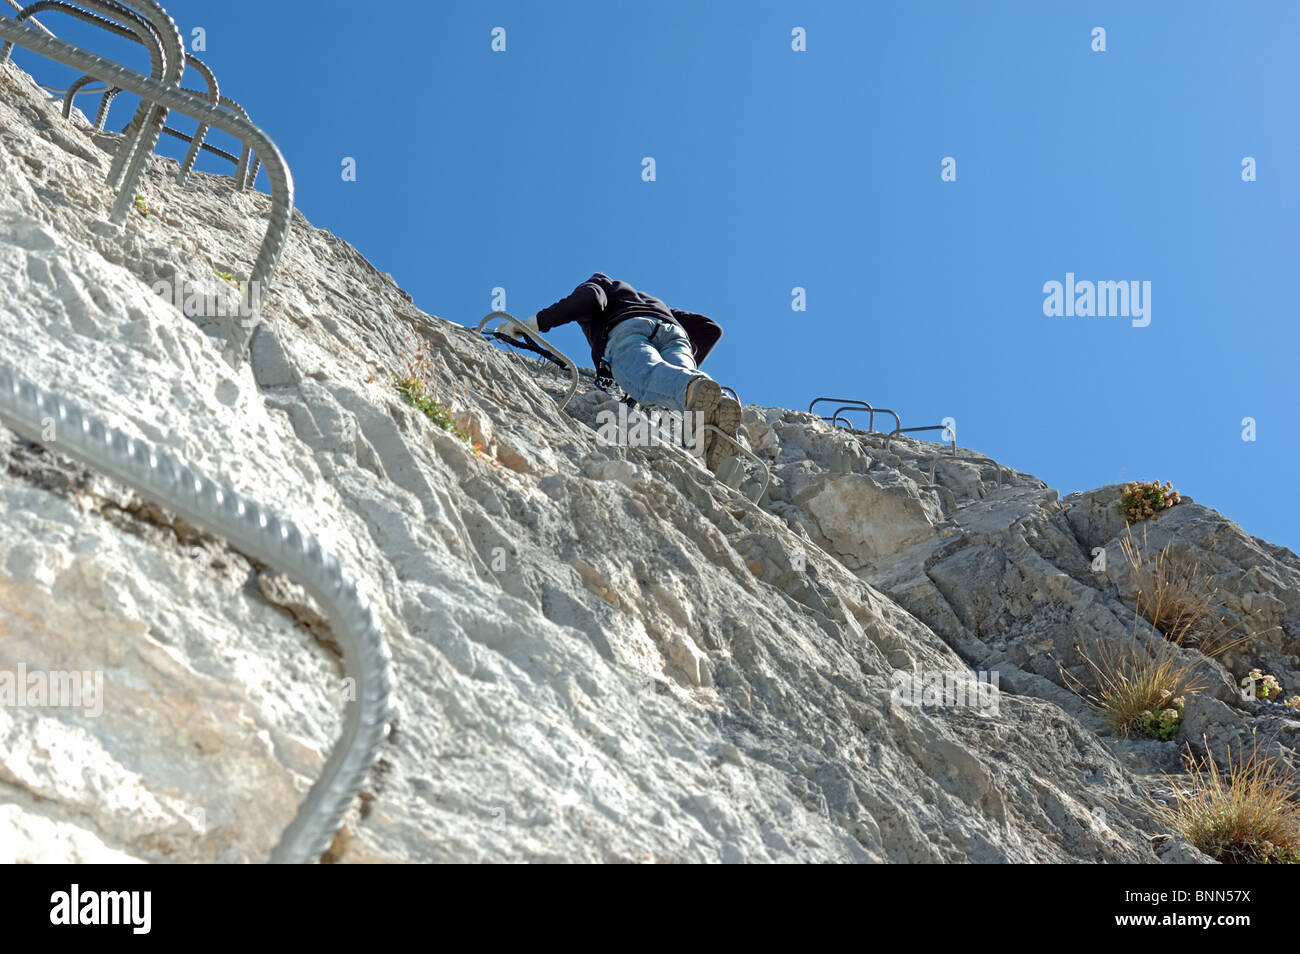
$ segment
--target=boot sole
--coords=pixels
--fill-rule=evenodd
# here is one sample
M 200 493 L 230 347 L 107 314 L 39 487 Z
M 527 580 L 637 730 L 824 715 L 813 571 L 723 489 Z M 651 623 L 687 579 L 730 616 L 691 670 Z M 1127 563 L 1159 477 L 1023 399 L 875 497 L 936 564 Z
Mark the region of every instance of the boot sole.
M 738 431 L 742 418 L 742 408 L 735 400 L 724 396 L 718 403 L 716 418 L 716 426 L 734 439 Z M 706 432 L 706 465 L 710 471 L 716 471 L 722 461 L 739 453 L 731 443 L 711 432 Z
M 720 388 L 714 381 L 704 379 L 695 388 L 694 403 L 688 404 L 686 408 L 687 413 L 700 415 L 695 419 L 702 425 L 709 424 L 716 424 L 719 403 L 722 399 L 722 393 Z M 711 445 L 710 438 L 710 432 L 704 431 L 703 451 L 707 459 Z
M 742 421 L 742 409 L 740 404 L 730 397 L 723 396 L 719 402 L 717 410 L 717 426 L 731 436 L 735 437 Z

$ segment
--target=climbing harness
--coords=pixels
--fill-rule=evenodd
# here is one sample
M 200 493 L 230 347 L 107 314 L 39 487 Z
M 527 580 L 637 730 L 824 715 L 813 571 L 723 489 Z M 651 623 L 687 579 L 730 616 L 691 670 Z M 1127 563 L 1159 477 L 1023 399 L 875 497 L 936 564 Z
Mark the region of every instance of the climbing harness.
M 173 455 L 107 427 L 69 402 L 23 379 L 0 363 L 0 421 L 30 439 L 115 478 L 153 502 L 177 513 L 195 526 L 226 538 L 235 548 L 300 582 L 325 610 L 343 651 L 345 675 L 350 682 L 342 735 L 271 856 L 273 863 L 300 863 L 318 858 L 327 848 L 376 759 L 390 718 L 391 660 L 376 613 L 343 565 L 293 522 L 196 473 Z M 32 8 L 8 1 L 24 18 L 0 17 L 4 57 L 15 44 L 84 73 L 87 77 L 140 97 L 133 137 L 122 138 L 109 180 L 123 186 L 109 220 L 121 224 L 119 212 L 131 204 L 146 161 L 163 129 L 168 108 L 233 135 L 265 163 L 271 186 L 270 222 L 251 274 L 245 302 L 251 316 L 232 336 L 225 355 L 236 368 L 240 364 L 260 315 L 260 303 L 287 239 L 293 205 L 293 181 L 286 162 L 272 140 L 227 100 L 222 104 L 213 78 L 207 98 L 177 87 L 185 61 L 177 26 L 155 0 L 86 0 L 107 15 L 88 22 L 112 22 L 150 48 L 155 76 L 145 76 L 59 39 L 42 25 L 30 20 Z M 68 11 L 63 0 L 42 0 L 41 9 Z M 98 16 L 78 7 L 80 19 Z M 55 438 L 45 436 L 52 421 Z M 202 131 L 190 140 L 201 144 Z
M 541 363 L 549 363 L 567 370 L 568 366 L 547 348 L 539 347 L 527 338 L 511 336 L 509 333 L 491 332 L 484 331 L 483 336 L 503 343 L 514 349 L 528 351 L 538 355 Z

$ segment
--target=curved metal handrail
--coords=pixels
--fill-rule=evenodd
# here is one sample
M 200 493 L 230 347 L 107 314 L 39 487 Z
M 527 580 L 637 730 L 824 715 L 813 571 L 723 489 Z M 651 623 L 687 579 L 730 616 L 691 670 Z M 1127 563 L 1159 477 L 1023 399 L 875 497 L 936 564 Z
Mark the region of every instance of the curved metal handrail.
M 875 407 L 868 405 L 864 407 L 852 406 L 838 407 L 827 420 L 832 424 L 832 427 L 839 427 L 842 422 L 849 430 L 855 429 L 846 417 L 841 422 L 840 414 L 852 410 L 866 410 L 869 414 L 869 423 L 868 430 L 874 433 L 874 415 L 876 411 Z
M 127 10 L 112 0 L 80 0 L 86 9 L 65 0 L 38 0 L 20 9 L 15 19 L 21 22 L 28 20 L 36 14 L 50 11 L 63 13 L 137 42 L 146 47 L 149 53 L 154 78 L 161 79 L 164 71 L 165 56 L 160 40 L 145 20 L 133 11 Z M 94 77 L 83 75 L 67 89 L 63 110 L 63 118 L 69 118 L 74 97 L 86 83 L 95 81 Z M 14 43 L 6 40 L 0 47 L 0 65 L 11 58 Z M 122 17 L 130 26 L 113 20 L 107 13 Z
M 896 435 L 929 430 L 945 430 L 951 432 L 948 425 L 940 424 L 903 428 L 898 414 L 890 409 L 876 408 L 866 402 L 850 399 L 820 397 L 811 402 L 808 409 L 810 413 L 814 411 L 816 404 L 824 402 L 841 404 L 831 417 L 821 419 L 829 421 L 837 428 L 840 423 L 840 415 L 847 412 L 864 410 L 870 413 L 869 430 L 874 433 L 874 413 L 889 413 L 895 418 L 896 426 L 892 432 L 885 432 L 885 447 L 887 447 L 891 438 Z M 953 434 L 951 445 L 951 454 L 947 455 L 950 459 L 963 460 L 980 464 L 991 464 L 997 468 L 997 477 L 999 486 L 1003 485 L 1003 472 L 1006 471 L 1008 475 L 1006 483 L 1010 482 L 1010 470 L 999 462 L 990 458 L 978 458 L 967 455 L 958 455 L 955 434 Z M 935 482 L 937 464 L 945 456 L 941 451 L 932 462 L 929 474 L 929 480 L 932 486 Z
M 98 89 L 91 91 L 83 90 L 85 86 L 93 82 L 97 82 L 93 77 L 82 76 L 66 89 L 62 111 L 63 119 L 70 119 L 75 97 L 84 93 L 106 91 L 103 89 Z M 54 92 L 48 88 L 46 92 Z
M 196 161 L 198 153 L 204 149 L 217 155 L 230 158 L 236 165 L 237 188 L 239 187 L 238 176 L 244 165 L 240 160 L 221 150 L 207 147 L 204 141 L 209 128 L 207 124 L 200 122 L 195 134 L 191 136 L 165 125 L 161 132 L 184 141 L 191 145 L 180 167 L 177 178 L 178 184 L 184 184 Z M 247 119 L 247 113 L 233 101 L 221 95 L 216 77 L 203 61 L 191 55 L 187 59 L 187 66 L 193 66 L 204 79 L 208 87 L 207 96 L 210 102 L 229 107 Z M 103 90 L 104 94 L 95 117 L 94 128 L 98 130 L 104 129 L 112 102 L 123 91 L 115 86 Z M 90 75 L 82 75 L 66 92 L 63 110 L 64 119 L 70 118 L 74 98 L 86 91 L 81 88 L 88 83 L 98 81 Z M 123 137 L 129 136 L 132 128 L 130 124 L 122 133 Z M 186 90 L 197 95 L 204 95 L 191 90 Z
M 830 417 L 825 417 L 822 419 L 831 423 L 833 428 L 838 427 L 843 423 L 848 429 L 852 430 L 852 425 L 848 422 L 847 418 L 841 423 L 840 417 L 841 413 L 851 409 L 856 410 L 866 410 L 869 414 L 869 430 L 874 431 L 874 421 L 875 407 L 865 402 L 860 402 L 860 404 L 849 405 L 836 408 Z
M 147 46 L 150 52 L 154 78 L 161 79 L 165 55 L 159 35 L 147 19 L 116 0 L 77 0 L 86 6 L 113 13 L 145 31 L 143 36 L 119 22 L 82 9 L 67 0 L 39 0 L 23 9 L 16 0 L 9 0 L 21 12 L 17 19 L 28 20 L 37 13 L 53 10 L 65 13 Z M 207 88 L 206 95 L 210 102 L 229 107 L 247 120 L 249 115 L 241 106 L 220 94 L 219 84 L 212 70 L 199 58 L 191 54 L 186 56 L 186 66 L 193 66 L 203 79 Z M 208 126 L 201 122 L 195 134 L 190 136 L 165 126 L 161 131 L 189 143 L 191 147 L 180 166 L 178 182 L 183 184 L 192 170 L 198 154 L 204 147 Z M 88 92 L 102 92 L 83 90 L 85 84 L 96 81 L 94 76 L 84 75 L 65 90 L 50 91 L 64 93 L 63 117 L 70 118 L 75 96 Z M 122 91 L 119 87 L 106 87 L 95 117 L 94 128 L 103 131 L 111 104 Z M 243 161 L 236 161 L 236 188 L 243 191 L 246 174 L 248 147 L 245 143 Z M 124 139 L 132 141 L 136 138 L 137 123 L 134 118 L 122 132 Z M 0 53 L 0 63 L 7 58 L 13 42 L 6 42 Z M 132 146 L 124 145 L 119 152 L 122 163 Z M 224 158 L 229 154 L 217 148 L 206 150 Z M 114 168 L 121 169 L 115 158 L 115 164 L 110 169 L 110 180 L 115 178 Z
M 109 217 L 111 223 L 119 225 L 124 223 L 144 174 L 146 161 L 153 153 L 166 120 L 168 108 L 154 98 L 143 96 L 136 114 L 137 128 L 135 136 L 122 142 L 110 168 L 109 184 L 120 189 Z M 154 29 L 162 45 L 165 58 L 165 67 L 161 82 L 178 90 L 185 65 L 185 55 L 179 31 L 174 21 L 155 0 L 126 0 L 126 4 L 140 12 Z M 126 83 L 114 83 L 124 89 L 130 91 Z M 115 0 L 99 0 L 99 2 L 115 2 Z
M 178 184 L 184 184 L 196 161 L 209 129 L 208 124 L 200 121 L 184 160 L 179 169 L 177 180 Z M 215 105 L 221 105 L 221 96 L 217 79 L 211 69 L 197 57 L 188 54 L 185 65 L 194 67 L 203 79 L 208 90 L 207 95 L 209 102 Z
M 943 424 L 908 427 L 902 427 L 900 415 L 892 409 L 875 407 L 867 402 L 847 399 L 819 398 L 810 403 L 809 409 L 811 413 L 818 402 L 839 402 L 843 405 L 836 408 L 831 417 L 822 419 L 830 422 L 833 427 L 839 427 L 841 423 L 848 425 L 847 418 L 841 422 L 841 415 L 853 411 L 866 410 L 869 414 L 868 432 L 875 433 L 874 418 L 876 413 L 889 414 L 895 419 L 895 428 L 886 434 L 885 447 L 894 435 L 934 430 L 950 430 L 948 426 Z M 956 447 L 955 435 L 951 446 Z M 849 424 L 849 430 L 853 429 Z
M 949 425 L 941 424 L 936 425 L 931 425 L 908 427 L 909 428 L 896 427 L 894 431 L 890 432 L 886 437 L 891 437 L 896 434 L 903 434 L 922 431 L 937 430 L 950 430 Z M 953 444 L 955 447 L 955 438 Z
M 35 22 L 34 15 L 49 11 L 61 12 L 147 46 L 152 46 L 145 40 L 141 40 L 131 26 L 139 26 L 156 39 L 156 33 L 146 19 L 117 0 L 108 0 L 98 3 L 93 0 L 77 0 L 76 4 L 68 0 L 38 0 L 23 7 L 14 0 L 9 1 L 18 11 L 15 20 Z M 0 48 L 0 63 L 7 62 L 12 52 L 13 42 L 6 41 Z M 113 20 L 112 16 L 121 16 L 126 23 Z M 156 45 L 161 56 L 162 52 L 161 40 Z M 51 31 L 46 30 L 47 35 L 54 36 Z
M 244 304 L 250 316 L 237 324 L 225 352 L 226 360 L 236 369 L 241 365 L 253 332 L 261 319 L 261 305 L 288 236 L 293 206 L 293 179 L 283 156 L 272 140 L 259 128 L 247 120 L 231 114 L 191 93 L 142 75 L 56 38 L 45 35 L 34 27 L 11 18 L 0 17 L 0 39 L 12 40 L 25 48 L 123 89 L 145 100 L 155 101 L 235 136 L 264 158 L 271 185 L 270 221 L 245 292 Z
M 902 427 L 900 415 L 894 410 L 875 407 L 868 402 L 852 399 L 820 397 L 810 403 L 808 410 L 811 414 L 818 403 L 833 402 L 840 405 L 833 413 L 831 417 L 821 417 L 837 428 L 843 423 L 847 424 L 847 418 L 841 423 L 841 415 L 853 411 L 864 410 L 869 413 L 868 432 L 875 433 L 874 420 L 875 413 L 890 414 L 895 419 L 895 428 L 886 434 L 885 447 L 894 435 L 933 430 L 951 431 L 948 425 L 943 424 L 908 427 Z M 954 434 L 952 445 L 955 452 L 956 442 Z M 849 424 L 849 430 L 853 429 Z
M 249 167 L 249 171 L 246 182 L 247 187 L 254 188 L 257 176 L 260 167 L 260 157 L 254 156 Z
M 952 456 L 956 456 L 957 444 L 955 436 L 949 425 L 943 424 L 904 428 L 897 428 L 893 431 L 886 434 L 883 446 L 888 449 L 890 442 L 895 435 L 921 431 L 936 430 L 947 431 L 951 436 L 951 441 L 939 441 L 952 449 Z
M 244 139 L 241 143 L 241 153 L 237 161 L 237 166 L 234 178 L 234 184 L 237 191 L 244 191 L 247 185 L 245 172 L 249 165 L 251 149 L 250 144 Z M 219 104 L 239 116 L 247 122 L 251 122 L 248 112 L 237 102 L 223 95 L 220 99 Z
M 139 42 L 149 49 L 154 78 L 177 86 L 185 65 L 185 56 L 179 33 L 173 21 L 155 0 L 129 0 L 128 4 L 115 0 L 79 0 L 102 17 L 64 0 L 37 0 L 21 11 L 15 19 L 21 22 L 38 13 L 53 10 L 63 12 Z M 124 222 L 144 173 L 144 163 L 155 147 L 166 117 L 166 108 L 142 101 L 132 124 L 134 134 L 128 132 L 110 164 L 108 183 L 120 191 L 108 219 L 117 225 Z M 8 41 L 0 51 L 0 63 L 7 59 L 13 44 Z M 105 112 L 112 98 L 107 92 L 101 106 L 101 114 Z M 121 18 L 123 24 L 113 20 L 114 16 Z
M 46 92 L 52 94 L 65 94 L 70 90 L 67 88 L 57 88 L 41 83 L 36 84 Z M 102 86 L 92 90 L 79 90 L 78 95 L 88 95 L 102 92 L 108 87 Z
M 37 0 L 21 10 L 15 19 L 22 22 L 39 12 L 59 11 L 141 43 L 149 49 L 153 78 L 178 83 L 185 64 L 179 34 L 174 25 L 154 0 L 135 0 L 146 11 L 143 15 L 119 0 L 79 0 L 87 10 L 65 0 Z M 143 171 L 144 156 L 134 156 L 147 134 L 146 114 L 161 125 L 165 117 L 165 111 L 158 117 L 156 109 L 142 100 L 132 126 L 137 132 L 127 134 L 110 164 L 107 182 L 120 191 L 110 214 L 110 222 L 121 225 L 133 202 Z M 0 63 L 8 58 L 14 44 L 7 42 L 0 50 Z M 171 23 L 174 43 L 163 25 L 164 20 Z M 112 99 L 107 92 L 100 113 L 105 111 Z M 129 158 L 133 174 L 122 177 Z M 156 134 L 148 145 L 150 154 L 157 142 Z M 66 108 L 64 116 L 70 116 L 70 108 Z
M 38 21 L 31 19 L 30 22 L 43 32 L 51 36 L 55 35 L 51 31 Z M 6 0 L 15 11 L 21 12 L 23 5 L 17 0 Z
M 273 853 L 273 862 L 301 862 L 320 856 L 338 829 L 374 760 L 388 722 L 391 679 L 388 652 L 374 612 L 336 559 L 326 556 L 315 541 L 289 522 L 196 474 L 172 456 L 108 429 L 69 404 L 0 367 L 0 419 L 25 435 L 49 445 L 115 477 L 199 527 L 227 537 L 235 547 L 300 580 L 327 613 L 343 646 L 345 670 L 356 683 L 346 711 L 342 736 Z M 271 222 L 254 267 L 248 295 L 258 318 L 262 289 L 268 285 L 287 236 L 293 204 L 293 182 L 286 163 L 271 139 L 245 118 L 231 116 L 193 93 L 125 68 L 58 39 L 41 25 L 0 17 L 0 38 L 84 72 L 108 85 L 134 93 L 154 117 L 171 108 L 230 133 L 265 154 L 272 187 Z M 152 22 L 174 25 L 152 0 L 143 4 Z M 56 422 L 57 441 L 42 442 L 42 431 L 50 419 Z M 143 171 L 143 161 L 153 147 L 135 154 L 130 165 Z M 147 127 L 141 122 L 138 139 L 146 138 Z M 256 320 L 245 325 L 250 336 Z M 134 199 L 134 185 L 124 194 Z M 124 182 L 133 182 L 130 169 Z
M 132 26 L 126 26 L 106 17 L 87 15 L 75 5 L 65 0 L 38 0 L 27 9 L 37 12 L 47 9 L 56 9 L 146 46 L 150 55 L 152 75 L 156 79 L 162 79 L 166 57 L 161 38 L 148 20 L 135 11 L 115 0 L 96 3 L 92 0 L 77 0 L 82 4 L 105 13 L 112 12 Z M 104 91 L 95 117 L 94 128 L 103 131 L 112 103 L 122 90 L 109 86 Z M 70 118 L 73 98 L 80 92 L 79 85 L 95 79 L 84 74 L 69 90 L 65 100 L 63 114 L 65 119 Z M 114 180 L 113 169 L 119 156 L 125 161 L 126 141 L 133 138 L 130 125 L 123 133 L 124 141 L 110 168 L 109 182 Z
M 950 454 L 941 453 L 934 455 L 929 474 L 929 481 L 931 485 L 935 485 L 936 471 L 937 465 L 942 459 L 961 460 L 979 464 L 993 464 L 997 470 L 997 478 L 999 487 L 1003 485 L 1003 471 L 1007 470 L 1008 476 L 1005 483 L 1010 484 L 1010 469 L 991 458 L 977 458 L 966 454 L 958 455 L 954 452 Z
M 200 149 L 230 161 L 237 167 L 232 175 L 236 189 L 242 191 L 246 188 L 244 172 L 248 164 L 250 150 L 247 143 L 242 143 L 241 155 L 237 157 L 221 149 L 202 143 Z M 218 104 L 246 120 L 249 118 L 246 110 L 238 103 L 221 94 L 218 100 Z M 165 125 L 161 132 L 192 145 L 196 137 Z M 130 125 L 122 131 L 122 135 L 129 133 Z M 121 90 L 110 90 L 115 94 Z
M 119 87 L 111 87 L 105 90 L 96 113 L 94 128 L 99 131 L 103 131 L 107 123 L 107 118 L 113 102 L 122 91 Z
M 488 323 L 493 320 L 508 320 L 513 324 L 516 331 L 524 335 L 535 344 L 553 354 L 568 367 L 572 380 L 570 387 L 564 399 L 559 405 L 560 410 L 564 409 L 576 393 L 580 382 L 580 374 L 576 363 L 550 344 L 537 333 L 524 326 L 511 314 L 504 312 L 492 312 L 485 316 L 474 329 L 475 333 L 481 334 Z
M 345 676 L 354 683 L 346 697 L 343 732 L 271 856 L 272 863 L 303 863 L 319 857 L 328 847 L 375 761 L 391 716 L 391 659 L 376 612 L 339 560 L 325 553 L 317 540 L 290 520 L 193 471 L 183 461 L 143 440 L 133 439 L 86 415 L 78 406 L 40 388 L 0 364 L 0 421 L 24 436 L 54 451 L 74 458 L 118 480 L 197 527 L 228 539 L 234 548 L 299 581 L 324 609 L 343 652 Z M 54 439 L 47 439 L 45 431 L 53 421 Z
M 809 413 L 813 413 L 816 405 L 825 402 L 829 403 L 833 402 L 842 405 L 851 405 L 870 410 L 872 406 L 866 402 L 853 399 L 849 399 L 826 397 L 820 397 L 813 400 L 810 404 L 808 408 Z M 830 420 L 830 418 L 822 417 L 823 420 Z
M 849 405 L 837 408 L 831 419 L 833 426 L 837 425 L 840 415 L 849 411 L 867 410 L 869 414 L 869 431 L 874 432 L 874 417 L 875 413 L 889 414 L 895 418 L 896 426 L 893 434 L 901 431 L 901 419 L 897 412 L 891 409 L 875 407 L 864 402 L 857 402 L 853 405 Z
M 29 21 L 49 36 L 55 35 L 33 18 L 38 14 L 51 11 L 62 12 L 89 23 L 111 30 L 119 35 L 133 38 L 134 34 L 128 28 L 117 22 L 93 13 L 65 0 L 38 0 L 25 6 L 14 0 L 7 0 L 17 12 L 14 18 L 20 21 Z M 7 62 L 12 53 L 13 42 L 6 41 L 0 48 L 0 66 Z M 84 6 L 93 6 L 89 2 Z

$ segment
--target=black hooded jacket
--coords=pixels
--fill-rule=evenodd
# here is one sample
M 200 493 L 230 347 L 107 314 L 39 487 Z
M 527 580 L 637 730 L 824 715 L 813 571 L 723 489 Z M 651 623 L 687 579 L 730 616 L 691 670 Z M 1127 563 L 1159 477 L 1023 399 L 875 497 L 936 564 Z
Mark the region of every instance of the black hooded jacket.
M 591 347 L 593 367 L 600 368 L 611 328 L 628 318 L 647 317 L 675 323 L 686 332 L 692 343 L 697 367 L 701 364 L 722 336 L 722 328 L 706 316 L 671 308 L 659 299 L 639 291 L 625 282 L 613 280 L 602 273 L 595 273 L 565 298 L 539 311 L 536 316 L 539 330 L 544 333 L 560 325 L 575 321 L 580 325 Z

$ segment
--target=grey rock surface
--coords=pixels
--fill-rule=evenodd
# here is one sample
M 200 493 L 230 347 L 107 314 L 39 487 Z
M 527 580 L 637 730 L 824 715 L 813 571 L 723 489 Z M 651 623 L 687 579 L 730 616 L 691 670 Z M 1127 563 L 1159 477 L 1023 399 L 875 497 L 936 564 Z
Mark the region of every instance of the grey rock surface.
M 178 190 L 171 160 L 152 159 L 144 189 L 150 216 L 133 215 L 121 232 L 102 226 L 114 195 L 102 182 L 110 158 L 77 118 L 65 122 L 18 68 L 6 65 L 0 86 L 0 351 L 19 371 L 300 521 L 353 567 L 385 621 L 394 659 L 398 716 L 375 773 L 328 856 L 333 861 L 552 861 L 1187 862 L 1205 857 L 1161 830 L 1139 807 L 1179 769 L 1179 744 L 1117 738 L 1061 672 L 1087 679 L 1076 646 L 1159 639 L 1135 617 L 1112 487 L 1062 499 L 1038 479 L 979 460 L 944 459 L 937 444 L 836 429 L 807 412 L 746 406 L 742 438 L 772 469 L 772 486 L 756 505 L 757 469 L 732 464 L 718 481 L 678 447 L 612 447 L 596 437 L 597 414 L 617 405 L 585 375 L 578 397 L 561 413 L 565 376 L 494 348 L 460 325 L 428 315 L 346 243 L 298 215 L 247 364 L 234 372 L 219 355 L 232 319 L 183 311 L 153 292 L 155 282 L 187 282 L 232 305 L 238 295 L 216 272 L 248 276 L 268 208 L 267 197 L 202 173 Z M 0 429 L 0 668 L 103 673 L 102 713 L 34 706 L 0 707 L 0 861 L 264 861 L 339 731 L 339 660 L 326 623 L 299 589 L 97 474 Z M 1254 727 L 1271 730 L 1286 758 L 1300 724 L 1281 703 L 1241 701 L 1235 683 L 1250 667 L 1263 666 L 1290 692 L 1300 678 L 1300 560 L 1189 502 L 1151 521 L 1149 547 L 1172 546 L 1216 577 L 1226 612 L 1244 628 L 1269 631 L 1222 663 L 1202 662 L 1208 692 L 1189 709 L 1181 742 L 1240 744 Z M 900 678 L 993 671 L 1000 677 L 994 706 L 910 705 L 897 694 Z M 406 405 L 391 383 L 421 344 L 468 443 Z M 1111 555 L 1105 572 L 1092 569 L 1096 547 Z

